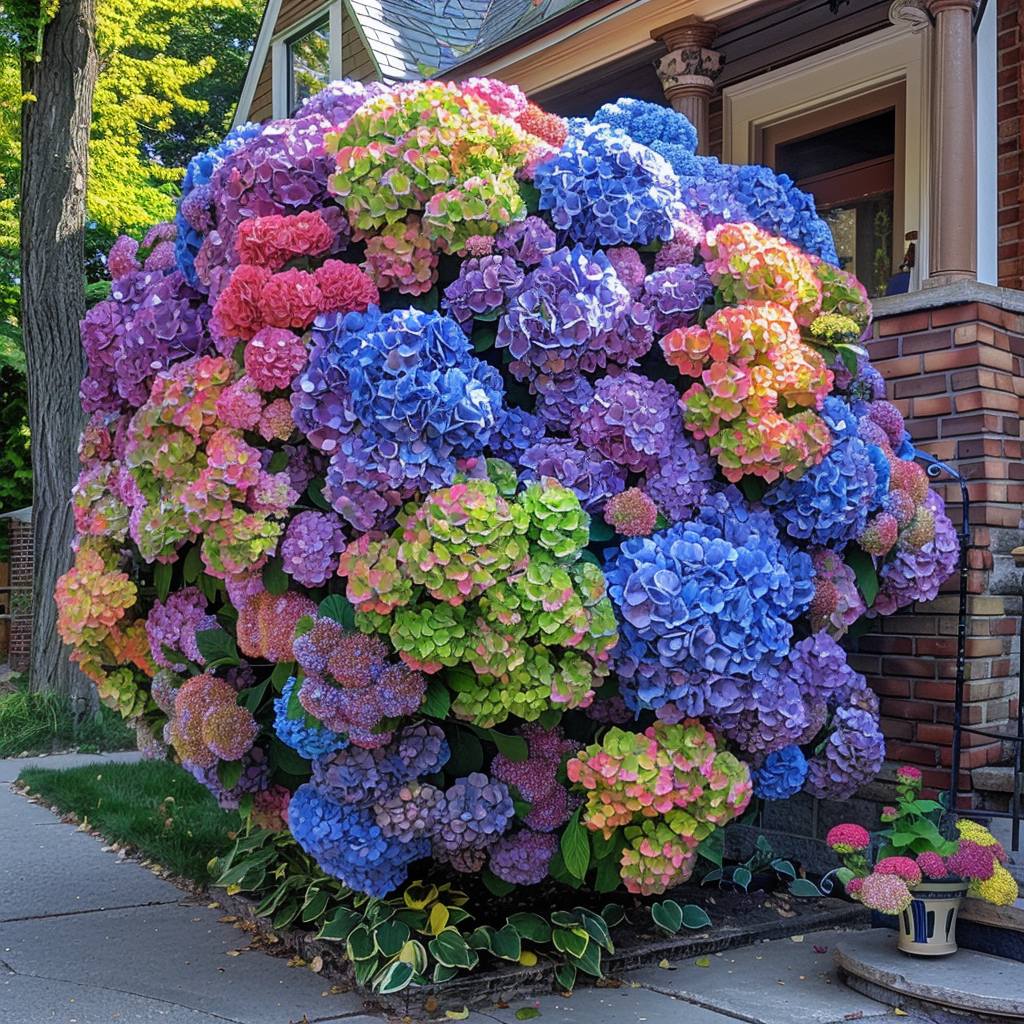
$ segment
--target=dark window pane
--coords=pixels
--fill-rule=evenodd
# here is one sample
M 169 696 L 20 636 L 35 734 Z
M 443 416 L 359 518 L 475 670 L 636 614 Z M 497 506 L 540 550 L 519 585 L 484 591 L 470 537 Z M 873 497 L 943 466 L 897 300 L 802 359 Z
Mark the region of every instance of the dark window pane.
M 302 102 L 322 89 L 330 81 L 330 52 L 329 19 L 325 18 L 288 42 L 288 108 L 291 115 Z
M 776 171 L 787 173 L 795 180 L 811 177 L 881 157 L 891 156 L 895 150 L 895 112 L 890 110 L 853 123 L 827 130 L 806 138 L 794 140 L 778 146 L 776 150 Z

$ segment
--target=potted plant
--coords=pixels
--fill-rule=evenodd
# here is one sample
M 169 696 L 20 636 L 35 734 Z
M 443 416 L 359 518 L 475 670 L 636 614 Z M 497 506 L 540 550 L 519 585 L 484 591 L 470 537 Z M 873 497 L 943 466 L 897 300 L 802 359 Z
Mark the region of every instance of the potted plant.
M 1001 845 L 986 828 L 971 820 L 955 820 L 955 834 L 947 838 L 939 828 L 943 807 L 935 801 L 921 798 L 922 772 L 909 765 L 897 770 L 897 806 L 884 808 L 881 818 L 885 826 L 874 838 L 862 826 L 850 823 L 836 825 L 827 835 L 827 844 L 841 857 L 844 866 L 836 872 L 849 895 L 877 912 L 897 916 L 899 950 L 917 956 L 945 956 L 957 951 L 955 936 L 957 916 L 963 895 L 969 894 L 997 905 L 1012 905 L 1018 894 L 1016 882 L 1003 865 L 1007 857 Z

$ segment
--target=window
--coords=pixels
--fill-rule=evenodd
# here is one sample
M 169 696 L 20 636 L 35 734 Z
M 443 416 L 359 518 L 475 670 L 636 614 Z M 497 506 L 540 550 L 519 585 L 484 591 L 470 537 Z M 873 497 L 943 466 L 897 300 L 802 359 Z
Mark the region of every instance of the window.
M 307 99 L 323 88 L 331 80 L 331 39 L 329 14 L 286 41 L 287 87 L 287 109 L 289 116 Z
M 872 296 L 885 295 L 901 255 L 895 229 L 895 186 L 897 109 L 893 107 L 860 119 L 769 146 L 774 152 L 765 154 L 777 171 L 789 174 L 801 189 L 814 195 L 819 211 L 830 226 L 843 267 L 852 272 L 863 282 Z

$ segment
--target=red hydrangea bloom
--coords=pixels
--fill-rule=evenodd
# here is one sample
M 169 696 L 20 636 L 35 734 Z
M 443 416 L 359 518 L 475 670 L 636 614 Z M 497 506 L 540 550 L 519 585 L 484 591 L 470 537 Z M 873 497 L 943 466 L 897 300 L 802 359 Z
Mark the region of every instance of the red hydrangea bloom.
M 302 330 L 309 326 L 321 306 L 323 297 L 313 275 L 298 269 L 290 269 L 272 275 L 263 287 L 260 299 L 260 310 L 263 324 L 280 328 L 291 327 Z
M 256 387 L 263 391 L 269 391 L 290 387 L 292 380 L 306 366 L 307 354 L 306 346 L 302 337 L 280 327 L 265 327 L 256 333 L 245 348 L 244 361 L 246 371 Z
M 839 853 L 848 853 L 865 851 L 870 845 L 870 834 L 862 826 L 851 823 L 845 823 L 834 826 L 827 834 L 826 842 L 829 847 Z
M 328 260 L 314 272 L 315 282 L 321 293 L 319 312 L 363 312 L 371 305 L 377 304 L 380 298 L 378 288 L 367 274 L 355 265 L 339 260 Z
M 879 861 L 874 868 L 874 873 L 884 875 L 895 875 L 911 886 L 920 883 L 922 876 L 922 870 L 913 858 L 902 856 L 890 856 Z
M 292 216 L 272 215 L 244 220 L 239 226 L 235 241 L 236 250 L 242 263 L 259 265 L 275 271 L 297 256 L 317 256 L 329 250 L 334 242 L 334 233 L 318 211 L 305 211 Z
M 272 277 L 270 270 L 260 266 L 242 265 L 235 269 L 226 287 L 220 292 L 214 307 L 212 322 L 223 335 L 248 340 L 265 324 L 261 307 L 264 289 Z
M 531 101 L 526 109 L 515 118 L 516 122 L 526 131 L 555 147 L 560 149 L 568 134 L 568 126 L 566 121 L 557 115 L 544 111 Z

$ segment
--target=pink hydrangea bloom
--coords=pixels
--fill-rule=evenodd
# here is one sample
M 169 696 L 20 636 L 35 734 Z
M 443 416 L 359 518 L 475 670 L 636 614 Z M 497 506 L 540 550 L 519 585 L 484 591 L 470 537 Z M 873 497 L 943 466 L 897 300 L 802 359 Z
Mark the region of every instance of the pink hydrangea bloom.
M 995 847 L 982 846 L 969 840 L 960 839 L 956 852 L 947 859 L 947 866 L 950 873 L 959 877 L 976 881 L 982 881 L 992 877 L 997 860 Z
M 339 260 L 328 260 L 314 272 L 315 282 L 321 293 L 319 312 L 339 312 L 364 311 L 371 305 L 377 304 L 380 298 L 378 288 L 366 273 L 355 265 Z
M 289 330 L 278 327 L 264 327 L 256 333 L 245 347 L 244 362 L 246 371 L 256 387 L 263 391 L 271 391 L 290 387 L 293 378 L 304 368 L 307 358 L 306 346 L 302 337 Z
M 839 853 L 847 853 L 862 852 L 870 846 L 870 833 L 860 825 L 849 823 L 835 825 L 827 834 L 826 842 L 829 847 Z
M 323 301 L 323 297 L 314 275 L 294 268 L 271 275 L 262 288 L 260 299 L 260 312 L 263 324 L 281 328 L 290 327 L 303 330 L 308 327 L 319 310 Z
M 903 765 L 898 768 L 896 773 L 898 778 L 907 781 L 920 781 L 922 778 L 922 773 L 920 769 L 910 765 Z
M 916 859 L 917 864 L 924 876 L 931 879 L 941 879 L 947 877 L 949 873 L 945 860 L 937 853 L 932 851 L 927 851 L 918 855 Z
M 907 908 L 913 900 L 906 882 L 896 875 L 872 874 L 863 880 L 863 884 L 858 894 L 858 899 L 866 906 L 883 914 L 898 914 Z
M 848 895 L 853 896 L 860 892 L 863 887 L 864 882 L 864 878 L 860 877 L 854 877 L 847 882 L 845 888 Z
M 295 428 L 292 413 L 291 404 L 288 399 L 280 398 L 267 404 L 261 415 L 258 430 L 262 438 L 267 441 L 277 440 L 284 441 L 288 440 Z
M 899 856 L 890 856 L 879 861 L 874 868 L 874 874 L 895 875 L 911 886 L 918 884 L 921 880 L 922 872 L 916 861 L 909 857 Z

